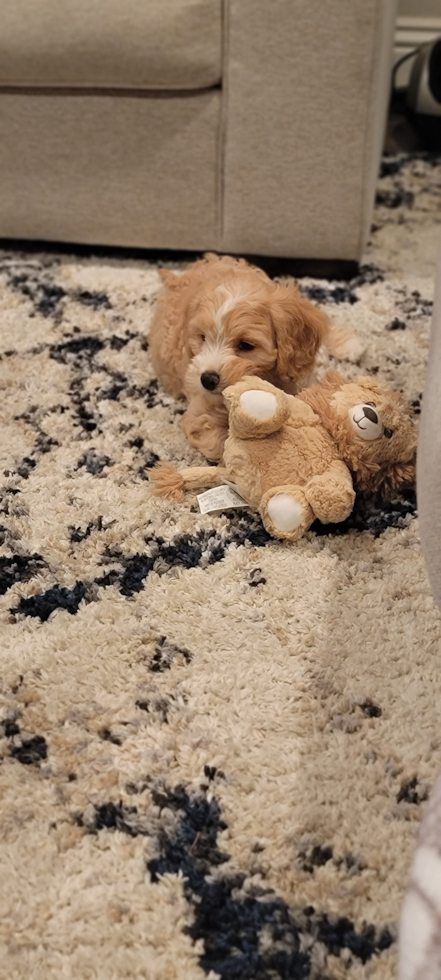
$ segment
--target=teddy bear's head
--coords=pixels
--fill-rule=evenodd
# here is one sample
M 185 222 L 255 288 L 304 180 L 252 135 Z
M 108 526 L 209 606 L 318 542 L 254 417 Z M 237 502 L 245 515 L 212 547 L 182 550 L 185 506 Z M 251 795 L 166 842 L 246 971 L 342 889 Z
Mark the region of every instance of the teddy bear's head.
M 351 381 L 347 381 L 335 371 L 327 373 L 323 382 L 303 392 L 301 396 L 317 413 L 325 426 L 336 441 L 342 458 L 352 472 L 357 490 L 379 491 L 385 496 L 392 496 L 402 485 L 414 483 L 417 439 L 416 426 L 400 394 L 392 391 L 368 377 L 358 377 Z

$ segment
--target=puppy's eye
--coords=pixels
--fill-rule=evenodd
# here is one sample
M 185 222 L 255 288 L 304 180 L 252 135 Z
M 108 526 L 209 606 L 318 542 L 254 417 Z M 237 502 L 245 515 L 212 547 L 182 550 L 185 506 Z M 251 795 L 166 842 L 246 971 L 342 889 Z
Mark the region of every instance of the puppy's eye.
M 392 437 L 393 433 L 392 429 L 386 428 L 383 431 L 383 436 L 384 434 L 385 438 L 389 439 Z
M 376 407 L 376 403 L 372 402 L 366 402 L 365 404 L 368 406 L 375 408 Z
M 244 340 L 238 342 L 237 349 L 240 351 L 250 351 L 254 349 L 254 345 Z

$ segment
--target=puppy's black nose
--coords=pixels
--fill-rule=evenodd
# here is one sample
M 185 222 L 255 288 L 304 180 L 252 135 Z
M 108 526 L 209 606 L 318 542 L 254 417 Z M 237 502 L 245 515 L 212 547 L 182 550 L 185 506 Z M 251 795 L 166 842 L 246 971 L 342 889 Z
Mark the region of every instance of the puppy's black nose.
M 369 419 L 372 423 L 377 424 L 378 422 L 378 416 L 376 412 L 370 407 L 369 407 L 365 405 L 363 407 L 363 412 L 365 417 Z
M 218 386 L 220 379 L 219 373 L 213 372 L 204 372 L 201 376 L 201 383 L 203 387 L 207 390 L 212 391 Z

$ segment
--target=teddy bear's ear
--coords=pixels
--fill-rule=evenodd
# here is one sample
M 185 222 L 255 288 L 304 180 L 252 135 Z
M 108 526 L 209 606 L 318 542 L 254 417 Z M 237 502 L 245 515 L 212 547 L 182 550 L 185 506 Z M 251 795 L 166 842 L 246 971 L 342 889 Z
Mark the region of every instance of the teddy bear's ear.
M 282 379 L 298 381 L 312 370 L 318 349 L 324 340 L 328 329 L 328 321 L 326 316 L 306 298 L 302 297 L 296 286 L 292 284 L 278 284 L 272 297 L 271 311 L 277 346 L 277 370 Z
M 382 484 L 382 489 L 385 496 L 393 496 L 399 490 L 407 486 L 411 486 L 415 484 L 416 474 L 416 460 L 405 463 L 390 464 L 385 473 Z
M 383 464 L 376 470 L 360 468 L 355 475 L 355 481 L 357 489 L 364 492 L 379 493 L 383 499 L 392 499 L 396 494 L 400 490 L 407 486 L 411 487 L 415 484 L 416 474 L 416 459 L 407 462 L 403 462 Z
M 357 385 L 362 389 L 364 389 L 364 395 L 368 397 L 372 396 L 379 397 L 387 395 L 387 398 L 401 405 L 404 405 L 403 396 L 399 391 L 394 391 L 388 388 L 382 383 L 374 380 L 369 376 L 357 376 L 352 379 L 351 383 Z M 359 401 L 363 401 L 362 397 Z M 348 383 L 347 381 L 342 383 Z
M 332 395 L 346 383 L 345 379 L 340 375 L 338 371 L 333 370 L 327 372 L 324 378 L 321 382 L 301 391 L 298 396 L 304 401 L 323 419 L 324 417 L 329 418 L 330 412 L 330 402 Z
M 325 384 L 334 391 L 335 391 L 348 382 L 337 370 L 328 370 L 325 375 L 322 384 Z

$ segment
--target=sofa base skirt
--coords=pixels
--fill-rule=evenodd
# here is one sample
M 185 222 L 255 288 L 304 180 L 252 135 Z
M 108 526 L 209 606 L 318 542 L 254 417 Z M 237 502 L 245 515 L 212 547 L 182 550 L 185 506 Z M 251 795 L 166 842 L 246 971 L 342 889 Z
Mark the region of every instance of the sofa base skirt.
M 219 238 L 219 139 L 221 108 L 221 89 L 213 89 L 202 92 L 165 95 L 154 93 L 82 93 L 57 91 L 0 91 L 0 238 L 24 239 L 147 248 L 167 248 L 193 250 L 216 248 Z

